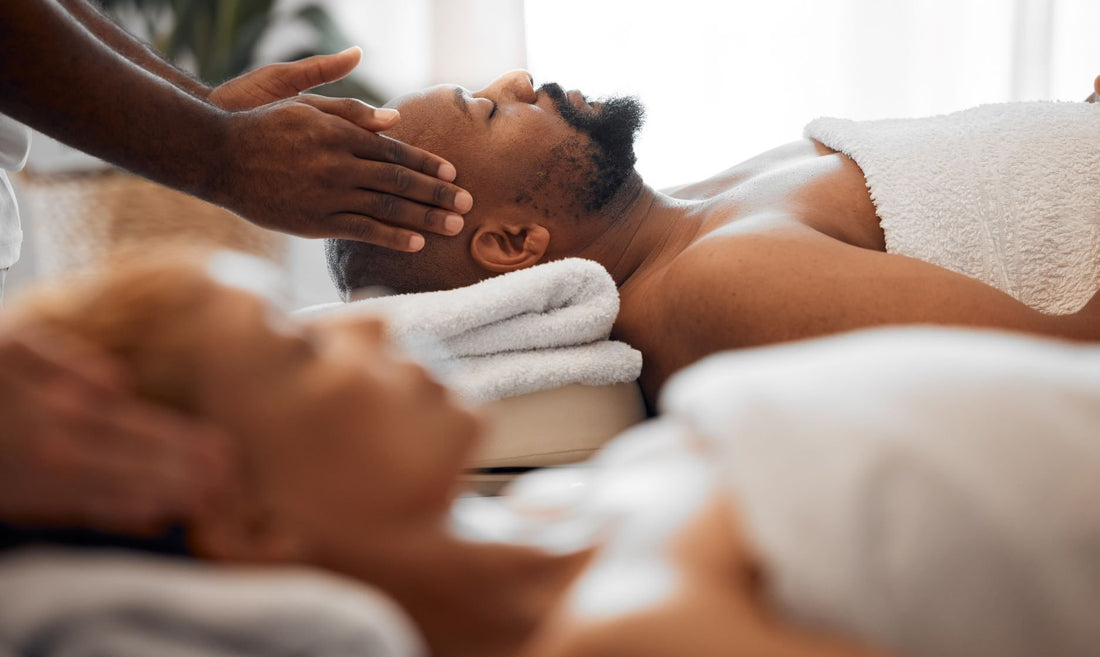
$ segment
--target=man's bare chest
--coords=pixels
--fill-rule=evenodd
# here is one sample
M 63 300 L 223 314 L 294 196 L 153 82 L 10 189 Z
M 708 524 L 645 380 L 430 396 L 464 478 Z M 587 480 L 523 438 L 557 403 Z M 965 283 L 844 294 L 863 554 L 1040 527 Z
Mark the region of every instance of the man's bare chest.
M 878 251 L 885 251 L 884 236 L 862 171 L 854 161 L 838 152 L 777 161 L 746 178 L 732 183 L 707 201 L 709 213 L 704 233 L 758 232 L 783 223 L 798 223 L 842 242 Z

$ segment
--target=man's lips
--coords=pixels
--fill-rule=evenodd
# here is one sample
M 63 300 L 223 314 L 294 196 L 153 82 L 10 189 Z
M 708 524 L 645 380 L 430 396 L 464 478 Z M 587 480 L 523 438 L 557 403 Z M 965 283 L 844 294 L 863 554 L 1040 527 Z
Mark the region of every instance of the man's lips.
M 587 100 L 583 94 L 577 90 L 570 90 L 565 94 L 573 106 L 579 108 L 584 105 L 588 105 Z

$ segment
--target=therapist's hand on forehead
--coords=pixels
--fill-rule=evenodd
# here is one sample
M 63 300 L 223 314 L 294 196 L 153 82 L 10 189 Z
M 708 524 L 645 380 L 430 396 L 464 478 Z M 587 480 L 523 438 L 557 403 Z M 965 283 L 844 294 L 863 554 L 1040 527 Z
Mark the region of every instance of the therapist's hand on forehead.
M 230 468 L 229 442 L 217 429 L 136 399 L 128 389 L 126 373 L 114 361 L 71 336 L 45 333 L 41 327 L 24 327 L 0 321 L 0 523 L 31 527 L 79 526 L 127 534 L 150 534 L 162 529 L 165 524 L 202 511 L 222 484 Z
M 0 4 L 0 111 L 54 138 L 161 183 L 217 203 L 262 226 L 305 237 L 335 237 L 363 241 L 403 251 L 416 251 L 423 246 L 423 231 L 456 235 L 474 202 L 469 193 L 453 184 L 455 167 L 435 155 L 377 134 L 400 120 L 396 112 L 349 99 L 336 99 L 299 93 L 346 76 L 360 60 L 359 50 L 264 67 L 211 89 L 179 72 L 82 0 L 6 0 Z
M 462 216 L 474 203 L 469 193 L 452 184 L 457 171 L 450 163 L 430 153 L 375 133 L 393 127 L 400 119 L 396 110 L 375 108 L 358 100 L 300 93 L 346 76 L 360 61 L 360 49 L 353 48 L 334 55 L 318 56 L 290 63 L 269 65 L 224 83 L 209 93 L 208 101 L 233 113 L 234 124 L 244 126 L 227 134 L 225 159 L 240 168 L 224 179 L 231 187 L 222 191 L 223 204 L 267 227 L 308 237 L 340 236 L 405 251 L 417 251 L 424 243 L 419 231 L 426 230 L 445 235 L 457 234 L 463 226 Z M 297 165 L 287 168 L 285 162 L 271 161 L 265 154 L 274 149 L 288 152 Z M 235 184 L 253 190 L 248 194 L 239 194 Z

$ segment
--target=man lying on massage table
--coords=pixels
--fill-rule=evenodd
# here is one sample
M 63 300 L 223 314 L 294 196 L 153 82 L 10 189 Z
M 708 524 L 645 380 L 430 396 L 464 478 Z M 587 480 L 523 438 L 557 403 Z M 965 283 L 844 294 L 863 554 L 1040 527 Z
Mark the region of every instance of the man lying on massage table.
M 759 155 L 709 179 L 661 193 L 647 186 L 634 169 L 633 139 L 643 120 L 642 106 L 632 97 L 595 102 L 551 83 L 536 88 L 528 73 L 516 70 L 474 93 L 455 86 L 438 86 L 393 100 L 404 118 L 391 135 L 452 160 L 477 201 L 458 240 L 427 237 L 427 246 L 417 254 L 391 253 L 367 245 L 337 240 L 327 244 L 330 272 L 345 296 L 357 288 L 379 285 L 406 292 L 459 287 L 498 274 L 572 255 L 604 264 L 620 288 L 621 310 L 612 336 L 638 348 L 644 354 L 643 389 L 650 401 L 670 374 L 710 353 L 884 324 L 929 323 L 1002 328 L 1076 339 L 1100 339 L 1100 301 L 1091 300 L 1100 282 L 1100 106 L 1075 103 L 1022 103 L 978 108 L 945 118 L 861 124 L 822 119 L 807 127 L 808 138 Z

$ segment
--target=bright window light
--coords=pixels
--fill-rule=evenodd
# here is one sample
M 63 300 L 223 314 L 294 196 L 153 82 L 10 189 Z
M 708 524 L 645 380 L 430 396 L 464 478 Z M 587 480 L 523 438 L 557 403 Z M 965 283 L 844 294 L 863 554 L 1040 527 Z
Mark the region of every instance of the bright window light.
M 917 116 L 947 112 L 981 103 L 1011 100 L 1018 87 L 1013 61 L 1019 41 L 1014 3 L 1003 0 L 772 0 L 765 2 L 602 0 L 527 0 L 525 7 L 528 66 L 537 81 L 553 81 L 595 96 L 624 93 L 639 96 L 647 107 L 649 119 L 638 144 L 639 169 L 650 184 L 661 187 L 705 177 L 767 149 L 799 138 L 806 122 L 823 115 L 863 118 Z M 1054 13 L 1054 27 L 1070 20 L 1095 43 L 1094 27 L 1100 20 L 1078 23 L 1096 12 L 1086 0 L 1020 0 L 1025 2 L 1080 6 Z M 1097 70 L 1079 75 L 1069 99 L 1083 99 L 1100 69 L 1100 57 L 1077 63 Z M 1054 93 L 1062 91 L 1047 78 L 1043 80 Z M 1065 55 L 1052 58 L 1064 64 Z

